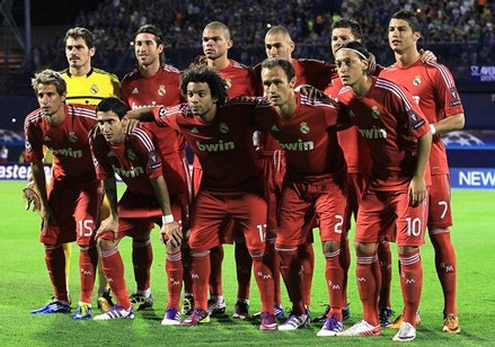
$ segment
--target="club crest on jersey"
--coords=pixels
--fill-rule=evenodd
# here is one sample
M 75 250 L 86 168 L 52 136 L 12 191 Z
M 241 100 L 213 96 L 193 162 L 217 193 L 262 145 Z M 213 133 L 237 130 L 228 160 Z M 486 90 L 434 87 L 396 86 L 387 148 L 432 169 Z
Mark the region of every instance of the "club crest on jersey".
M 69 141 L 74 143 L 78 141 L 78 138 L 75 132 L 74 131 L 71 131 L 68 133 L 68 137 Z
M 219 129 L 222 134 L 225 134 L 229 133 L 230 130 L 226 123 L 223 122 L 219 124 Z
M 226 89 L 230 89 L 232 86 L 232 82 L 230 78 L 227 78 L 225 79 Z
M 305 122 L 301 122 L 300 125 L 300 129 L 301 133 L 306 134 L 308 134 L 310 131 L 310 129 L 307 123 Z
M 90 89 L 90 92 L 93 94 L 97 94 L 99 90 L 96 84 L 93 84 Z
M 126 153 L 126 154 L 128 158 L 128 159 L 133 160 L 135 160 L 137 157 L 135 153 L 130 149 L 128 149 Z
M 422 81 L 421 77 L 422 76 L 419 75 L 415 76 L 413 82 L 412 81 L 413 86 L 417 86 L 416 87 L 420 85 L 421 85 Z
M 371 109 L 371 114 L 372 118 L 377 119 L 379 119 L 380 115 L 380 113 L 377 106 L 373 106 Z
M 164 85 L 160 85 L 157 92 L 159 96 L 164 96 L 166 93 L 166 89 Z

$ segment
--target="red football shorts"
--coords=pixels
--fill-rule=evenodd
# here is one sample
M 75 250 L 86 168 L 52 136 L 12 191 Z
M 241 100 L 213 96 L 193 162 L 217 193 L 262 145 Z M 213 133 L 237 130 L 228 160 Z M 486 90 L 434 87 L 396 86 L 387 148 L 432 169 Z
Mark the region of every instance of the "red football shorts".
M 276 248 L 293 248 L 308 242 L 308 234 L 311 230 L 314 213 L 317 215 L 319 221 L 321 241 L 340 241 L 343 233 L 347 230 L 344 220 L 346 208 L 347 190 L 345 184 L 339 185 L 334 180 L 326 180 L 312 184 L 287 182 L 283 192 L 279 215 L 279 229 L 277 234 L 276 243 Z
M 438 228 L 445 229 L 453 225 L 450 202 L 451 198 L 450 179 L 449 175 L 434 175 L 436 176 L 431 176 L 432 184 L 429 194 L 430 199 L 429 204 L 428 227 L 429 229 Z
M 388 241 L 397 242 L 397 246 L 418 246 L 424 244 L 424 237 L 426 225 L 428 209 L 428 198 L 415 208 L 410 205 L 407 191 L 396 192 L 376 191 L 367 188 L 363 195 L 361 205 L 359 209 L 356 229 L 355 242 L 364 243 L 377 243 L 384 240 Z
M 91 179 L 84 179 L 64 181 L 52 179 L 48 188 L 48 203 L 52 210 L 56 225 L 49 224 L 46 233 L 40 235 L 40 242 L 46 245 L 56 246 L 65 243 L 77 241 L 78 246 L 89 246 L 95 244 L 95 233 L 99 226 L 99 217 L 100 209 L 103 197 L 103 192 L 99 181 Z
M 265 250 L 267 204 L 265 199 L 260 195 L 253 193 L 242 193 L 226 195 L 213 192 L 203 189 L 198 192 L 192 211 L 192 223 L 191 234 L 189 240 L 189 247 L 192 252 L 198 252 L 205 251 L 220 245 L 222 238 L 221 232 L 225 222 L 230 218 L 235 222 L 237 228 L 244 235 L 249 252 L 253 255 L 263 254 Z
M 286 166 L 285 156 L 282 150 L 270 151 L 265 151 L 261 150 L 257 152 L 260 165 L 263 169 L 264 176 L 265 192 L 268 203 L 268 209 L 267 230 L 277 230 L 277 216 L 279 204 L 282 194 L 282 189 Z

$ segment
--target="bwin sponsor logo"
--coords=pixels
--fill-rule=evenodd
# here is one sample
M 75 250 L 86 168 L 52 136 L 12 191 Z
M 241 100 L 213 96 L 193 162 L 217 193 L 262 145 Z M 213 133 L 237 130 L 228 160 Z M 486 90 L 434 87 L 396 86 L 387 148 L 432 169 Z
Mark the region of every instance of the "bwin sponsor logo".
M 232 141 L 225 142 L 222 140 L 220 140 L 216 143 L 201 143 L 200 141 L 196 141 L 196 145 L 198 149 L 199 150 L 205 152 L 217 152 L 234 150 L 235 148 L 235 143 Z
M 49 148 L 55 156 L 62 156 L 69 157 L 77 159 L 82 158 L 83 155 L 82 150 L 74 150 L 70 147 L 68 148 L 57 149 Z
M 303 140 L 299 138 L 297 142 L 289 143 L 280 143 L 280 145 L 284 150 L 293 151 L 312 151 L 314 148 L 314 142 L 312 141 L 303 141 Z
M 121 177 L 131 177 L 133 178 L 138 176 L 144 174 L 144 169 L 141 167 L 137 167 L 127 170 L 112 165 L 115 172 L 116 173 Z
M 361 136 L 367 139 L 385 139 L 387 138 L 387 134 L 386 129 L 374 127 L 370 129 L 362 129 L 358 128 L 359 133 L 360 131 Z

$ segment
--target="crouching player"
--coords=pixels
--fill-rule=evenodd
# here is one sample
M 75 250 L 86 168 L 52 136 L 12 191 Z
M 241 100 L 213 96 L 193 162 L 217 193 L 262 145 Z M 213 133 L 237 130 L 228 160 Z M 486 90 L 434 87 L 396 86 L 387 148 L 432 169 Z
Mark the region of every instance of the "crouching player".
M 280 205 L 279 224 L 275 246 L 281 262 L 280 270 L 282 274 L 293 306 L 292 313 L 284 324 L 280 325 L 278 330 L 293 330 L 308 324 L 309 320 L 304 301 L 305 283 L 302 268 L 302 260 L 299 253 L 307 248 L 308 232 L 310 232 L 314 213 L 318 216 L 320 226 L 323 252 L 326 259 L 326 269 L 325 273 L 331 308 L 324 326 L 317 336 L 334 336 L 343 330 L 342 308 L 345 304 L 344 283 L 345 272 L 341 262 L 342 245 L 345 239 L 346 227 L 343 222 L 346 209 L 346 198 L 347 190 L 345 182 L 346 168 L 344 157 L 337 140 L 337 124 L 338 108 L 335 101 L 327 100 L 311 104 L 305 96 L 293 91 L 296 81 L 294 68 L 290 61 L 282 58 L 270 58 L 262 63 L 262 78 L 265 94 L 274 107 L 264 109 L 260 107 L 256 115 L 256 123 L 262 130 L 268 130 L 284 150 L 287 164 Z
M 93 128 L 90 134 L 90 143 L 98 178 L 103 180 L 105 192 L 109 200 L 111 213 L 109 217 L 103 221 L 97 233 L 97 240 L 104 272 L 118 303 L 105 313 L 94 317 L 95 320 L 107 320 L 119 318 L 134 318 L 134 312 L 125 285 L 123 263 L 117 247 L 121 239 L 126 235 L 132 237 L 134 242 L 150 242 L 150 234 L 154 223 L 162 226 L 160 232 L 167 249 L 166 269 L 168 277 L 169 300 L 162 325 L 180 324 L 179 303 L 183 272 L 181 258 L 181 248 L 182 232 L 179 224 L 182 216 L 182 207 L 180 203 L 171 203 L 168 188 L 162 173 L 163 163 L 152 139 L 154 134 L 141 127 L 135 127 L 129 134 L 125 133 L 122 119 L 128 110 L 127 106 L 118 98 L 105 98 L 97 107 L 98 126 Z M 115 174 L 119 175 L 127 185 L 127 189 L 118 204 Z
M 277 326 L 273 308 L 274 298 L 273 276 L 266 257 L 266 218 L 267 204 L 264 198 L 262 172 L 258 166 L 252 142 L 253 129 L 251 125 L 256 106 L 256 100 L 235 99 L 226 103 L 226 83 L 215 70 L 206 66 L 194 66 L 183 72 L 181 90 L 188 102 L 171 108 L 161 107 L 131 111 L 129 118 L 151 119 L 151 109 L 155 119 L 159 124 L 173 128 L 181 132 L 197 156 L 203 169 L 203 176 L 192 211 L 192 224 L 189 242 L 192 258 L 192 273 L 195 308 L 193 312 L 181 325 L 188 326 L 209 322 L 209 316 L 207 304 L 208 284 L 210 273 L 210 250 L 221 243 L 221 226 L 231 218 L 245 237 L 249 253 L 253 261 L 256 281 L 259 289 L 262 306 L 260 330 L 276 330 Z
M 73 316 L 75 320 L 89 319 L 91 315 L 91 297 L 93 291 L 98 254 L 95 245 L 95 232 L 98 228 L 100 204 L 102 197 L 92 164 L 90 150 L 87 139 L 88 131 L 97 123 L 93 107 L 66 105 L 66 83 L 60 74 L 51 70 L 44 70 L 33 78 L 32 82 L 40 107 L 25 118 L 26 159 L 30 164 L 35 185 L 40 194 L 40 212 L 42 219 L 40 240 L 45 246 L 45 260 L 54 290 L 54 300 L 42 308 L 31 312 L 33 314 L 70 313 L 69 299 L 66 282 L 66 271 L 63 244 L 76 241 L 80 248 L 79 265 L 81 293 L 77 309 Z M 52 179 L 47 190 L 43 161 L 43 145 L 47 146 L 54 156 L 54 166 Z
M 379 243 L 384 240 L 397 240 L 399 257 L 401 268 L 401 285 L 405 309 L 403 322 L 393 341 L 402 342 L 414 340 L 416 336 L 416 314 L 420 299 L 423 277 L 419 246 L 423 245 L 427 210 L 427 194 L 426 181 L 430 179 L 427 170 L 432 138 L 429 125 L 423 113 L 410 94 L 406 90 L 387 80 L 371 77 L 367 74 L 369 53 L 361 43 L 352 41 L 339 48 L 336 53 L 336 62 L 339 76 L 344 86 L 338 94 L 338 100 L 348 112 L 347 121 L 357 126 L 359 134 L 364 137 L 369 146 L 373 162 L 372 171 L 368 186 L 364 192 L 358 214 L 355 241 L 357 260 L 356 274 L 360 296 L 363 306 L 363 320 L 338 335 L 345 336 L 367 336 L 381 334 L 377 308 L 380 290 L 380 267 L 378 262 L 377 249 Z

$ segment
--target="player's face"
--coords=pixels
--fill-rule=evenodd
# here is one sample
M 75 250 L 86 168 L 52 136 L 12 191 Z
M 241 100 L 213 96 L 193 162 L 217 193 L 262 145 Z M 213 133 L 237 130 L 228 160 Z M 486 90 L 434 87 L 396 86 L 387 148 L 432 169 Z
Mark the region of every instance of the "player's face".
M 121 139 L 124 131 L 122 122 L 116 113 L 112 111 L 105 112 L 97 112 L 97 118 L 98 126 L 101 132 L 105 138 L 107 142 L 114 143 L 118 143 Z
M 89 49 L 84 39 L 80 37 L 76 39 L 71 37 L 69 37 L 66 42 L 65 50 L 66 54 L 66 57 L 70 67 L 76 68 L 80 68 L 91 64 L 91 57 L 93 57 L 95 53 L 95 47 Z
M 401 53 L 408 49 L 412 47 L 416 47 L 416 44 L 420 36 L 420 32 L 413 32 L 410 26 L 406 20 L 392 18 L 389 24 L 389 30 L 388 34 L 389 44 L 392 49 L 393 50 L 398 53 Z
M 191 111 L 194 116 L 204 116 L 213 109 L 216 101 L 212 97 L 210 89 L 208 83 L 204 82 L 189 82 L 187 86 L 187 94 L 186 96 L 188 105 Z
M 140 66 L 148 66 L 160 61 L 160 55 L 163 51 L 164 47 L 161 43 L 160 45 L 157 44 L 155 35 L 148 33 L 141 33 L 136 36 L 134 44 L 135 54 L 137 61 Z
M 38 84 L 37 89 L 37 99 L 40 107 L 42 111 L 43 115 L 49 117 L 57 113 L 64 104 L 66 98 L 66 94 L 59 95 L 56 89 L 55 85 Z
M 291 59 L 291 55 L 295 47 L 294 43 L 292 41 L 288 41 L 286 36 L 281 33 L 277 33 L 273 34 L 266 35 L 265 40 L 265 48 L 266 54 L 268 58 L 280 57 L 289 60 Z
M 352 41 L 356 40 L 355 36 L 352 33 L 352 32 L 351 28 L 336 28 L 332 30 L 331 47 L 333 55 L 335 56 L 336 52 L 340 47 L 349 42 Z
M 359 58 L 358 53 L 345 49 L 336 52 L 335 60 L 339 77 L 342 83 L 347 86 L 352 86 L 362 80 L 368 67 L 368 62 Z
M 274 106 L 281 106 L 287 103 L 294 95 L 293 91 L 295 84 L 295 78 L 289 81 L 285 72 L 280 65 L 272 68 L 262 68 L 262 78 L 264 90 L 266 96 Z
M 215 60 L 223 56 L 227 57 L 227 52 L 232 46 L 232 41 L 227 39 L 225 36 L 224 30 L 220 28 L 206 28 L 203 32 L 202 42 L 203 52 L 208 59 Z

